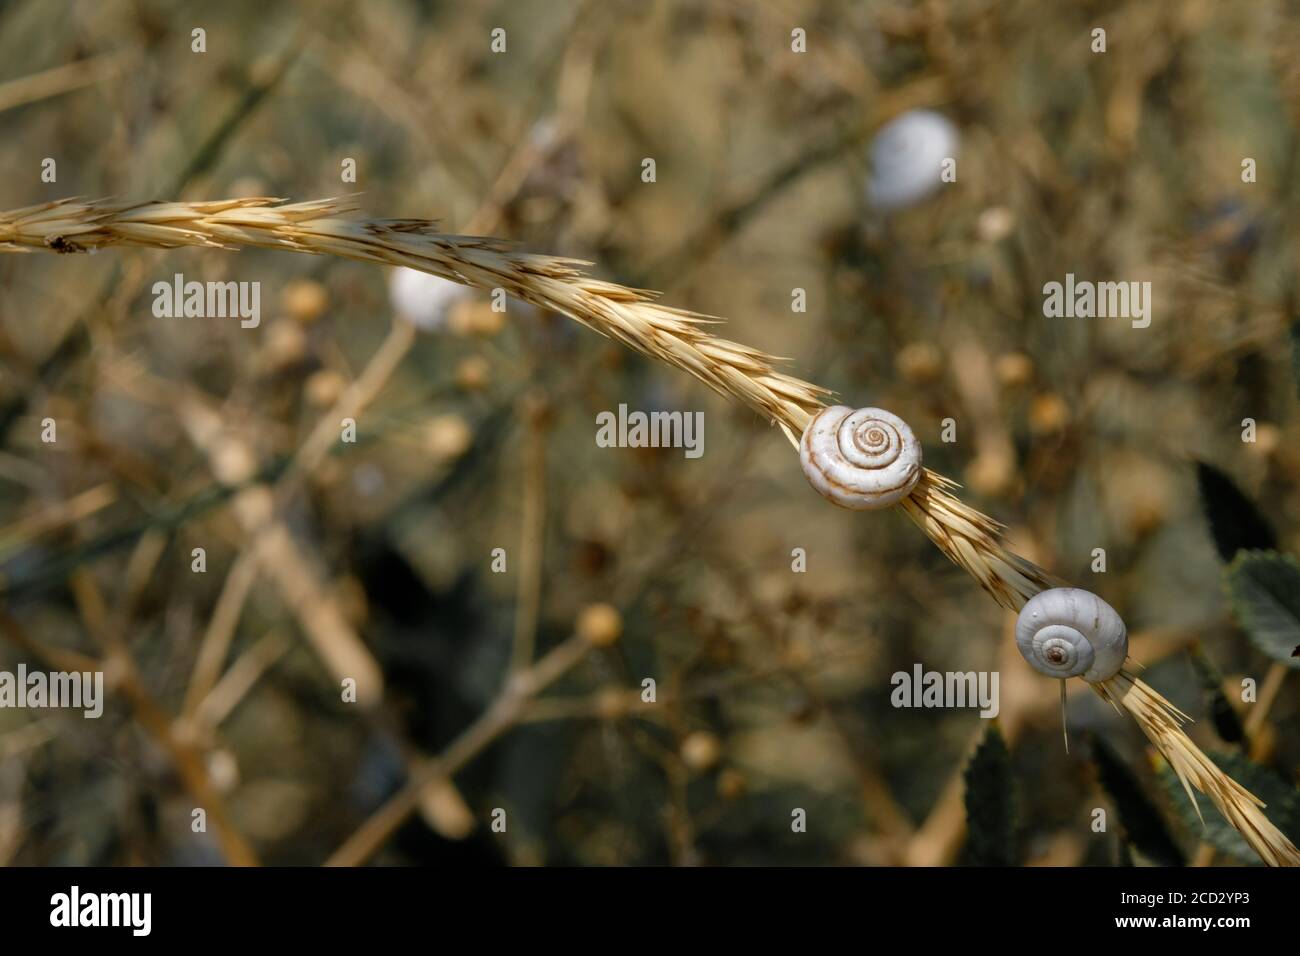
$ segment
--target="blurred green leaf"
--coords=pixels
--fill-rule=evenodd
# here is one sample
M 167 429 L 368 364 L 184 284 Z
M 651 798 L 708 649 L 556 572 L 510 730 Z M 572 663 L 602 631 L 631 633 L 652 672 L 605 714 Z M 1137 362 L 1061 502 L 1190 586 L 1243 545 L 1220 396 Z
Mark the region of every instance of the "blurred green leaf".
M 966 853 L 968 862 L 977 866 L 1013 866 L 1019 863 L 1015 830 L 1015 805 L 1010 754 L 996 723 L 990 725 L 965 771 L 965 802 L 968 826 Z
M 1125 838 L 1121 843 L 1130 862 L 1134 851 L 1156 865 L 1182 866 L 1185 862 L 1182 852 L 1172 837 L 1161 813 L 1144 792 L 1138 780 L 1119 756 L 1099 736 L 1093 739 L 1093 755 L 1098 771 L 1101 784 L 1113 801 Z
M 1298 393 L 1300 393 L 1300 318 L 1291 323 L 1290 328 L 1290 334 L 1292 345 L 1292 359 L 1293 375 Z
M 1232 561 L 1239 550 L 1271 550 L 1277 547 L 1276 536 L 1268 521 L 1226 473 L 1206 463 L 1197 462 L 1197 481 L 1204 513 L 1218 553 L 1225 562 Z
M 1300 669 L 1300 658 L 1291 657 L 1300 640 L 1300 567 L 1292 556 L 1268 552 L 1244 552 L 1233 561 L 1226 573 L 1234 615 L 1257 648 L 1273 660 L 1284 663 L 1293 668 Z
M 1221 739 L 1228 743 L 1240 743 L 1245 740 L 1245 730 L 1239 715 L 1227 698 L 1223 691 L 1223 675 L 1198 644 L 1191 649 L 1190 658 L 1202 688 L 1207 698 L 1207 704 L 1216 731 Z
M 1184 830 L 1192 837 L 1206 841 L 1219 851 L 1242 863 L 1260 864 L 1260 859 L 1236 829 L 1232 827 L 1208 798 L 1198 793 L 1194 794 L 1204 821 L 1204 825 L 1171 767 L 1162 761 L 1159 773 L 1162 784 Z M 1210 758 L 1225 772 L 1267 805 L 1265 812 L 1270 821 L 1294 841 L 1300 836 L 1300 792 L 1290 787 L 1273 772 L 1238 753 L 1210 753 Z

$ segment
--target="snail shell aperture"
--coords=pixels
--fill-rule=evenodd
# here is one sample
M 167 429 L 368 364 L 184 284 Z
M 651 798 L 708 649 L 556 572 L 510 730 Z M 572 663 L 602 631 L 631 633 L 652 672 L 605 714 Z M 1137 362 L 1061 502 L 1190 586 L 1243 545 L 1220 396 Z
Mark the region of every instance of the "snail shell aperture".
M 843 406 L 834 406 L 822 410 L 807 424 L 800 443 L 800 459 L 805 475 L 816 490 L 832 502 L 852 510 L 871 510 L 889 507 L 907 496 L 920 478 L 922 454 L 920 445 L 909 426 L 901 419 L 886 410 L 871 407 L 856 410 Z
M 1125 625 L 1118 613 L 1100 597 L 1086 590 L 1073 588 L 1055 588 L 1038 593 L 1021 609 L 1016 626 L 1016 643 L 1021 653 L 1035 669 L 1049 676 L 1060 678 L 1079 676 L 1090 683 L 1105 680 L 1119 672 L 1127 656 L 1128 642 Z

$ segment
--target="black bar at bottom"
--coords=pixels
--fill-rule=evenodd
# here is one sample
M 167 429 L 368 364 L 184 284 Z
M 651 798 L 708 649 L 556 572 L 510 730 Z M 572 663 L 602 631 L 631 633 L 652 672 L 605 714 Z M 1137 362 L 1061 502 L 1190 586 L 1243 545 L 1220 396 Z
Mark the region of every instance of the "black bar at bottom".
M 688 938 L 694 926 L 737 943 L 749 937 L 771 945 L 774 930 L 822 937 L 831 930 L 868 943 L 901 935 L 932 943 L 1000 939 L 1040 932 L 1055 944 L 1124 936 L 1181 939 L 1193 934 L 1223 942 L 1257 930 L 1279 932 L 1294 926 L 1299 885 L 1291 873 L 1257 868 L 1133 869 L 609 869 L 424 870 L 371 868 L 354 870 L 280 869 L 0 869 L 0 913 L 6 943 L 41 936 L 179 942 L 374 942 L 398 933 L 460 949 L 478 936 L 496 946 L 506 935 L 537 946 L 603 937 L 610 943 Z M 119 894 L 149 894 L 146 938 L 143 897 Z M 473 933 L 457 945 L 445 934 Z M 118 926 L 67 925 L 116 920 Z

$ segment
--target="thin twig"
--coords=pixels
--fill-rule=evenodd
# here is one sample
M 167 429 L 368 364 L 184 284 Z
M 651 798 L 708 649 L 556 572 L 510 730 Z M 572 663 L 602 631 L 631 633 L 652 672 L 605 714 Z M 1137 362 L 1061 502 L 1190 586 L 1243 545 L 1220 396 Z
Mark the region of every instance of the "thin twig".
M 545 531 L 546 489 L 546 445 L 544 400 L 539 393 L 529 393 L 522 399 L 524 438 L 522 452 L 524 458 L 522 470 L 523 485 L 517 596 L 515 613 L 511 671 L 519 671 L 526 667 L 533 658 L 538 619 L 541 607 L 542 571 Z
M 124 53 L 110 53 L 69 63 L 0 84 L 0 112 L 96 84 L 115 75 L 128 59 Z
M 1243 726 L 1249 745 L 1250 753 L 1253 758 L 1258 757 L 1263 745 L 1262 731 L 1272 708 L 1276 701 L 1291 669 L 1285 662 L 1274 662 L 1270 667 L 1262 684 L 1257 701 L 1247 716 Z
M 509 678 L 500 694 L 481 716 L 456 738 L 440 755 L 417 766 L 403 788 L 380 807 L 326 862 L 326 866 L 355 866 L 364 863 L 384 844 L 418 806 L 422 789 L 451 776 L 514 725 L 524 705 L 581 661 L 591 649 L 591 644 L 578 635 L 573 635 L 529 667 Z
M 183 784 L 211 820 L 219 843 L 228 861 L 235 866 L 256 866 L 258 862 L 253 849 L 236 827 L 220 792 L 212 782 L 200 751 L 175 733 L 175 723 L 148 692 L 125 642 L 110 623 L 110 614 L 96 583 L 87 571 L 79 569 L 71 576 L 72 589 L 88 630 L 104 649 L 103 669 L 112 672 L 116 683 L 130 703 L 137 721 L 167 752 Z

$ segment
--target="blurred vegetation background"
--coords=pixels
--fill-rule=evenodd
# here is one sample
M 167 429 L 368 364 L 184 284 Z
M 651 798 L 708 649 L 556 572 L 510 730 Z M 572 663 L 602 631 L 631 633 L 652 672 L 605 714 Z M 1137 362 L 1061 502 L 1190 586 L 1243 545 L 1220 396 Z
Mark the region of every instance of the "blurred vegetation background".
M 0 256 L 0 669 L 101 663 L 111 689 L 105 716 L 0 709 L 0 861 L 19 864 L 363 863 L 398 864 L 1075 864 L 1249 862 L 1226 834 L 1207 842 L 1180 791 L 1166 788 L 1138 730 L 1081 688 L 1069 698 L 1070 754 L 1063 749 L 1057 687 L 1020 660 L 1004 614 L 899 515 L 839 512 L 808 488 L 781 433 L 695 384 L 559 317 L 520 307 L 500 316 L 477 293 L 451 307 L 441 330 L 416 335 L 392 312 L 384 270 L 352 262 L 261 252 L 115 250 L 91 256 Z M 1294 3 L 1117 2 L 446 2 L 190 3 L 9 0 L 0 9 L 0 209 L 75 195 L 174 200 L 270 194 L 302 200 L 357 191 L 372 215 L 438 218 L 447 231 L 500 235 L 533 250 L 590 259 L 603 277 L 664 292 L 668 304 L 729 318 L 724 335 L 777 354 L 851 405 L 891 408 L 916 428 L 930 467 L 963 481 L 966 499 L 1007 524 L 1017 550 L 1118 608 L 1149 682 L 1194 717 L 1198 743 L 1244 765 L 1242 783 L 1273 788 L 1269 815 L 1296 839 L 1300 690 L 1232 618 L 1196 475 L 1236 527 L 1251 500 L 1283 552 L 1300 550 L 1300 424 L 1288 326 L 1295 309 L 1300 158 L 1300 11 Z M 961 132 L 957 183 L 886 217 L 866 203 L 871 135 L 886 121 L 918 107 L 942 112 Z M 998 735 L 972 710 L 895 710 L 889 675 L 917 664 L 939 671 L 1000 671 Z M 149 287 L 180 272 L 188 279 L 260 281 L 263 317 L 257 330 L 228 319 L 155 319 Z M 595 414 L 619 407 L 705 411 L 705 454 L 595 447 Z M 1042 285 L 1066 276 L 1153 283 L 1153 322 L 1043 318 Z M 342 702 L 330 651 L 374 662 L 386 689 L 373 707 Z M 337 440 L 339 411 L 353 406 L 359 439 L 302 452 L 315 428 Z M 535 695 L 508 681 L 541 659 L 555 680 Z M 1243 676 L 1269 688 L 1267 706 L 1240 702 Z M 808 573 L 791 573 L 791 549 L 807 550 Z M 57 160 L 57 183 L 40 181 L 43 158 Z M 807 31 L 807 53 L 791 52 L 792 29 Z M 1258 182 L 1242 183 L 1244 157 L 1257 160 Z M 57 420 L 57 443 L 41 442 L 43 419 Z M 507 572 L 491 572 L 492 549 L 506 549 Z

